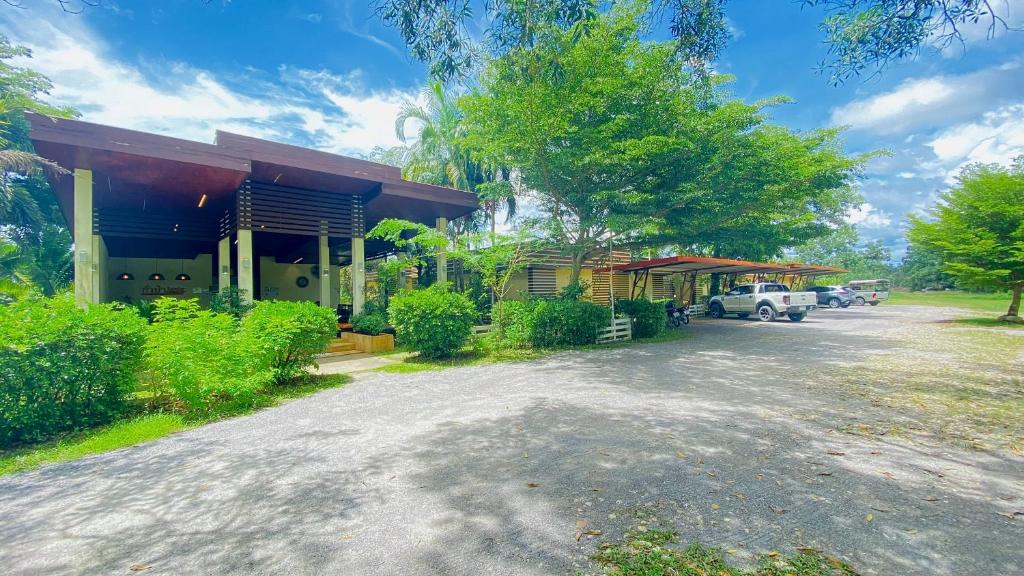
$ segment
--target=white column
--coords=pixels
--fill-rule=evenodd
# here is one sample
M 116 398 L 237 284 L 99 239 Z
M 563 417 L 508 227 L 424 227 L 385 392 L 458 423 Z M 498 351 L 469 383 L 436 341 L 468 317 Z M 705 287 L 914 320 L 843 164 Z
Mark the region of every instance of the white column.
M 352 302 L 353 314 L 357 314 L 363 311 L 365 299 L 365 264 L 364 239 L 360 237 L 351 239 L 351 258 Z
M 92 238 L 93 277 L 94 287 L 94 303 L 101 303 L 108 300 L 108 294 L 109 272 L 107 268 L 108 252 L 103 239 L 100 235 L 94 234 Z
M 320 303 L 322 307 L 331 308 L 333 299 L 331 293 L 331 274 L 329 243 L 329 237 L 325 234 L 319 235 L 319 263 L 320 275 L 319 279 L 320 295 Z
M 436 282 L 442 285 L 446 285 L 448 280 L 447 275 L 447 246 L 443 246 L 438 249 L 436 256 L 437 277 Z M 436 227 L 439 232 L 446 236 L 447 232 L 447 219 L 444 217 L 438 217 L 436 220 Z
M 217 281 L 218 291 L 223 293 L 230 289 L 231 285 L 231 259 L 230 255 L 231 245 L 231 235 L 219 240 L 218 245 L 218 276 Z
M 74 233 L 74 292 L 76 302 L 82 306 L 98 302 L 96 276 L 97 272 L 94 268 L 95 260 L 93 232 L 93 204 L 92 171 L 84 169 L 74 169 L 74 203 L 73 207 Z
M 252 302 L 255 296 L 254 289 L 254 264 L 252 238 L 252 231 L 247 229 L 239 229 L 237 232 L 237 243 L 236 247 L 237 251 L 238 271 L 238 287 L 243 301 Z

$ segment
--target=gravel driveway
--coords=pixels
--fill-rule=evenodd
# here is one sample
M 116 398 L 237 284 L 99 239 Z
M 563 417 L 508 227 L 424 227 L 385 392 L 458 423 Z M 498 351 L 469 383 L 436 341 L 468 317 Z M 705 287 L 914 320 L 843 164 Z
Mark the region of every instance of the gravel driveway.
M 811 546 L 848 560 L 867 574 L 1021 574 L 1024 569 L 1024 516 L 1012 521 L 998 512 L 1024 509 L 1024 458 L 919 442 L 836 432 L 882 409 L 854 396 L 830 393 L 815 377 L 819 371 L 870 360 L 870 351 L 892 345 L 892 329 L 918 319 L 914 308 L 882 307 L 816 312 L 803 323 L 728 320 L 694 322 L 687 340 L 585 353 L 566 353 L 538 361 L 416 374 L 364 374 L 349 386 L 128 449 L 0 479 L 0 572 L 7 574 L 280 574 L 399 575 L 464 574 L 564 574 L 595 569 L 586 560 L 598 544 L 640 524 L 672 525 L 683 541 L 697 540 L 727 549 L 740 560 L 758 552 Z M 581 523 L 603 535 L 576 537 Z

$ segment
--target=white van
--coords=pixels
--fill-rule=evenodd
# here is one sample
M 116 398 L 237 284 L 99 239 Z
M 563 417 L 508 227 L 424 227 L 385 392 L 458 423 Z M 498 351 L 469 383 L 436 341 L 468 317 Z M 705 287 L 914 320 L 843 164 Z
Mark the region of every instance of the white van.
M 880 301 L 888 299 L 890 289 L 891 285 L 891 281 L 886 279 L 875 279 L 873 280 L 863 280 L 851 281 L 847 284 L 846 288 L 852 292 L 854 303 L 860 306 L 867 304 L 874 306 L 878 305 Z

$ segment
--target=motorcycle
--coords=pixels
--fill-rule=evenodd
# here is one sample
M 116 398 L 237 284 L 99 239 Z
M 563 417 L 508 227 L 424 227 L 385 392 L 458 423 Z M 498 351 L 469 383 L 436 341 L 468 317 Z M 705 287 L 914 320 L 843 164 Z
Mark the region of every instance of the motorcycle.
M 666 311 L 668 319 L 668 323 L 673 327 L 677 328 L 684 324 L 689 324 L 690 318 L 689 304 L 677 308 L 673 302 L 666 302 Z

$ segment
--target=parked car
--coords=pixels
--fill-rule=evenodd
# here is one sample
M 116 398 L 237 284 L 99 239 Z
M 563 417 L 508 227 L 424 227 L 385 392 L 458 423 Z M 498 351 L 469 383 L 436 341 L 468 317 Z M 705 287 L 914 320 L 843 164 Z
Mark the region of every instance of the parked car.
M 816 293 L 817 299 L 818 305 L 826 305 L 831 308 L 848 308 L 854 301 L 854 292 L 841 286 L 830 285 L 832 286 L 810 286 L 805 290 Z
M 817 295 L 811 292 L 791 292 L 788 286 L 777 283 L 756 283 L 737 286 L 725 294 L 712 297 L 709 303 L 709 313 L 714 318 L 721 318 L 728 314 L 735 314 L 742 319 L 754 314 L 762 321 L 773 321 L 779 316 L 787 316 L 791 321 L 798 322 L 804 319 L 807 313 L 817 307 Z
M 872 306 L 876 306 L 883 300 L 888 298 L 891 285 L 891 281 L 886 279 L 877 279 L 873 280 L 868 280 L 852 281 L 848 283 L 847 289 L 853 292 L 854 303 L 860 306 L 867 304 Z

